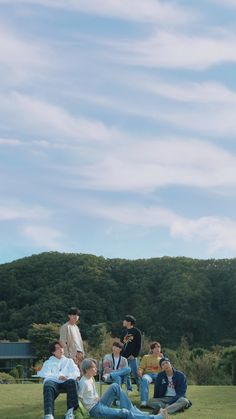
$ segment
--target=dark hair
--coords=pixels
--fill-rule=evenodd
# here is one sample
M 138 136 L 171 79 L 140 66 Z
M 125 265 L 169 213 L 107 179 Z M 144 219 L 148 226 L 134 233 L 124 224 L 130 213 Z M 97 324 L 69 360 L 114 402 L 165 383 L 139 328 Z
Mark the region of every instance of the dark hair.
M 49 353 L 52 354 L 54 353 L 56 349 L 56 345 L 59 345 L 62 349 L 63 347 L 63 346 L 61 342 L 59 341 L 55 341 L 50 343 L 48 349 L 49 347 Z
M 126 315 L 125 314 L 124 320 L 125 320 L 131 323 L 132 325 L 135 324 L 136 320 L 136 318 L 132 315 L 128 315 L 130 314 Z
M 119 347 L 117 348 L 123 349 L 123 344 L 119 342 L 115 341 L 112 343 L 112 346 Z
M 163 362 L 169 362 L 170 364 L 170 362 L 169 358 L 165 357 L 162 357 L 159 362 L 160 367 L 161 367 Z
M 80 310 L 76 307 L 71 307 L 68 311 L 68 315 L 78 315 L 79 317 L 80 313 Z
M 153 351 L 153 350 L 157 345 L 161 347 L 160 343 L 156 341 L 155 341 L 151 343 L 150 346 L 150 350 Z

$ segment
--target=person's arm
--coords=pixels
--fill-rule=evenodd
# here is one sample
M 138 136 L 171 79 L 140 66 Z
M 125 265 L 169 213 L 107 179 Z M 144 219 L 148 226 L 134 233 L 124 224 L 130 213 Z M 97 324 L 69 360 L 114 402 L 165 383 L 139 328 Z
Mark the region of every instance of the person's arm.
M 67 359 L 67 361 L 64 367 L 60 372 L 60 376 L 59 379 L 63 380 L 72 379 L 76 380 L 80 378 L 80 371 L 78 367 L 72 359 Z
M 64 352 L 65 356 L 69 356 L 69 353 L 67 345 L 68 335 L 67 325 L 65 324 L 61 326 L 60 331 L 60 342 L 62 343 L 64 350 Z
M 111 360 L 109 358 L 109 354 L 105 355 L 105 356 L 103 360 L 103 373 L 107 374 L 111 372 L 112 370 Z
M 46 378 L 59 378 L 55 375 L 55 371 L 53 374 L 52 366 L 49 360 L 48 360 L 46 361 L 45 361 L 40 371 L 37 372 L 37 376 L 45 379 Z
M 138 369 L 138 373 L 139 377 L 143 377 L 142 376 L 146 368 L 146 356 L 143 356 L 141 360 L 141 361 L 140 365 Z
M 135 345 L 133 350 L 133 354 L 131 355 L 136 358 L 138 356 L 141 349 L 141 334 L 139 330 L 137 329 L 136 328 L 135 339 Z

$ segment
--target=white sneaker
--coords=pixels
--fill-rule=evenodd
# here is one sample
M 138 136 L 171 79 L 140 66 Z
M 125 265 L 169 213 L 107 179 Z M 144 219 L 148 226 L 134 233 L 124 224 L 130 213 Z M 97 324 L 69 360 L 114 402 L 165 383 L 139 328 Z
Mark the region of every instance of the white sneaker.
M 54 416 L 52 414 L 48 414 L 44 416 L 44 419 L 54 419 Z
M 103 378 L 102 376 L 104 382 L 107 382 L 110 378 L 110 374 L 106 373 L 108 374 L 103 374 Z
M 146 407 L 147 406 L 147 402 L 146 401 L 142 401 L 140 404 L 140 407 Z
M 75 417 L 73 413 L 74 412 L 69 411 L 71 412 L 67 412 L 65 416 L 65 419 L 74 419 Z

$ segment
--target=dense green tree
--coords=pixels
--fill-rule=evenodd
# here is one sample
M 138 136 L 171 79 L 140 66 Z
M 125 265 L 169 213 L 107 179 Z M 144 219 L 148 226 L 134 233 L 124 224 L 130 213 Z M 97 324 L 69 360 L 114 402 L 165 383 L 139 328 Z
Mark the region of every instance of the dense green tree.
M 54 323 L 63 324 L 67 318 L 67 311 L 70 306 L 77 306 L 81 309 L 80 328 L 84 339 L 91 339 L 91 329 L 94 324 L 106 323 L 107 329 L 113 335 L 119 335 L 122 327 L 122 319 L 125 314 L 130 313 L 137 317 L 137 325 L 147 338 L 160 340 L 164 346 L 177 347 L 184 335 L 191 346 L 210 347 L 211 345 L 222 344 L 227 341 L 234 345 L 236 341 L 235 317 L 236 313 L 236 259 L 211 260 L 200 260 L 182 257 L 174 258 L 168 257 L 138 260 L 110 259 L 82 254 L 63 254 L 56 252 L 48 252 L 0 265 L 0 321 L 1 339 L 15 340 L 27 337 L 28 330 L 32 323 L 41 324 Z
M 59 339 L 59 329 L 60 325 L 56 323 L 41 324 L 37 324 L 33 323 L 28 332 L 28 337 L 29 339 L 32 343 L 35 353 L 36 357 L 40 359 L 44 359 L 48 358 L 49 354 L 48 347 L 50 342 L 54 341 Z

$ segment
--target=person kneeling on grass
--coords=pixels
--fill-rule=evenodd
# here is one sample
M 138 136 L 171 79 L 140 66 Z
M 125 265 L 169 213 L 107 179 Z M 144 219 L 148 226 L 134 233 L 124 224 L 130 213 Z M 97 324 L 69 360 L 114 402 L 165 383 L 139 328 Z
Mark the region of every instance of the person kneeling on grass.
M 65 419 L 74 419 L 73 411 L 78 407 L 77 381 L 80 376 L 80 372 L 77 366 L 72 359 L 70 359 L 64 356 L 64 350 L 60 341 L 55 341 L 49 345 L 49 351 L 52 355 L 48 360 L 44 362 L 42 369 L 37 374 L 38 376 L 44 378 L 43 395 L 44 393 L 44 412 L 45 414 L 44 419 L 54 419 L 54 402 L 61 391 L 66 392 L 67 396 L 67 407 L 68 409 L 65 416 Z
M 79 383 L 79 390 L 78 392 L 79 398 L 84 406 L 88 411 L 90 417 L 101 417 L 111 419 L 117 418 L 132 419 L 168 419 L 168 412 L 162 408 L 160 413 L 156 415 L 149 415 L 146 413 L 142 412 L 135 407 L 128 398 L 117 383 L 112 383 L 100 399 L 97 392 L 94 378 L 97 374 L 96 360 L 89 358 L 83 360 L 81 367 L 83 375 Z M 112 408 L 111 406 L 114 401 L 118 402 L 120 408 Z
M 186 377 L 184 373 L 173 368 L 170 361 L 167 357 L 162 357 L 159 363 L 161 368 L 161 372 L 157 376 L 155 380 L 154 389 L 154 398 L 149 400 L 148 406 L 154 408 L 156 412 L 161 408 L 166 408 L 169 414 L 173 414 L 177 412 L 182 411 L 190 407 L 193 404 L 186 398 L 187 382 Z

